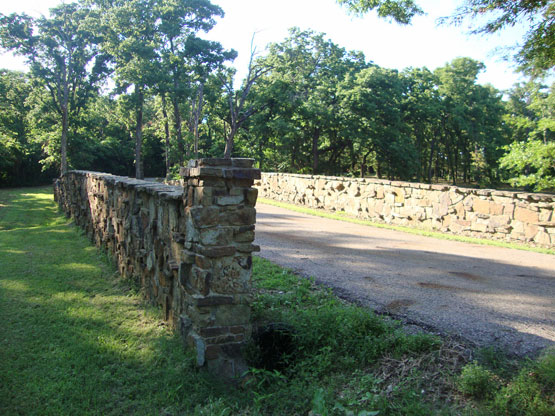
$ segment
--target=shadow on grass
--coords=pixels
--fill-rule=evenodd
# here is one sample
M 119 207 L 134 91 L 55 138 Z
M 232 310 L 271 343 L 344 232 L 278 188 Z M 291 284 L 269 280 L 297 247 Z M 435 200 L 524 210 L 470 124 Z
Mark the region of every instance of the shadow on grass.
M 2 224 L 5 228 L 0 231 L 0 381 L 0 415 L 24 415 L 98 414 L 107 415 L 136 414 L 186 414 L 210 397 L 220 397 L 228 403 L 236 403 L 246 395 L 230 388 L 195 366 L 194 357 L 184 350 L 181 340 L 162 321 L 158 309 L 147 306 L 120 281 L 114 279 L 114 270 L 78 230 L 67 226 L 67 221 L 57 212 L 48 189 L 35 193 L 25 190 L 4 201 Z

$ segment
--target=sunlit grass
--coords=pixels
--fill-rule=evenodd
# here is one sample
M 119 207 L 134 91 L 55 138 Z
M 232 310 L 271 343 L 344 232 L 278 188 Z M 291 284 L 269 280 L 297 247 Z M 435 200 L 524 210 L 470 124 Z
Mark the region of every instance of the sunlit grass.
M 184 350 L 181 340 L 162 322 L 159 310 L 146 305 L 140 296 L 118 279 L 111 264 L 56 208 L 49 188 L 0 191 L 0 199 L 3 205 L 0 212 L 0 358 L 0 415 L 164 414 L 183 414 L 193 410 L 196 405 L 202 404 L 210 391 L 206 386 L 212 386 L 226 398 L 227 387 L 195 367 L 193 357 Z

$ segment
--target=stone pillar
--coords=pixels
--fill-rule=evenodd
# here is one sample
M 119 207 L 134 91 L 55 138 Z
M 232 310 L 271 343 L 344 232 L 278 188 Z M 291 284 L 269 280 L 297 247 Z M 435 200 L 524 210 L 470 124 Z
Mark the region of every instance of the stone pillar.
M 184 187 L 183 200 L 186 225 L 183 245 L 184 249 L 179 268 L 179 282 L 184 291 L 183 313 L 180 317 L 180 329 L 187 343 L 196 349 L 198 365 L 205 365 L 214 372 L 229 377 L 239 376 L 246 368 L 242 356 L 242 348 L 251 334 L 250 313 L 252 267 L 252 252 L 260 250 L 253 243 L 256 214 L 255 207 L 258 190 L 252 187 L 254 180 L 260 178 L 260 170 L 252 168 L 253 159 L 201 159 L 191 161 L 187 167 L 180 169 Z

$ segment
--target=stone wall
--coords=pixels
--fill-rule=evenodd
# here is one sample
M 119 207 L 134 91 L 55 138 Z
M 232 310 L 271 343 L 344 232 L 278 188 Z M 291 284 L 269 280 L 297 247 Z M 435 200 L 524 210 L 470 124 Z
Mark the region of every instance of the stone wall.
M 228 377 L 240 374 L 245 368 L 241 356 L 241 348 L 250 334 L 250 297 L 252 266 L 251 252 L 259 249 L 253 244 L 257 190 L 252 188 L 253 180 L 260 177 L 259 170 L 251 168 L 253 161 L 249 159 L 200 159 L 182 170 L 182 186 L 172 186 L 94 172 L 70 171 L 55 183 L 55 197 L 61 208 L 81 226 L 95 243 L 112 254 L 123 276 L 138 279 L 147 297 L 162 307 L 167 320 L 182 333 L 188 345 L 196 349 L 198 363 Z
M 261 197 L 305 206 L 313 208 L 345 212 L 360 218 L 378 222 L 444 232 L 475 237 L 525 243 L 552 248 L 555 244 L 555 195 L 472 189 L 441 185 L 433 185 L 372 179 L 362 179 L 275 173 L 263 173 L 261 180 L 255 183 Z

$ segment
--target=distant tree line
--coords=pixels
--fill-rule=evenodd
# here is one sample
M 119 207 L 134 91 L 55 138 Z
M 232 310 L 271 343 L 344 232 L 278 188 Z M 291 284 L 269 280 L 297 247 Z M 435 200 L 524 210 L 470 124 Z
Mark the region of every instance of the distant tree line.
M 224 49 L 220 43 L 202 39 L 202 33 L 211 29 L 223 11 L 208 0 L 91 0 L 79 3 L 63 4 L 51 10 L 50 16 L 36 19 L 23 15 L 0 16 L 0 46 L 26 57 L 30 73 L 0 70 L 0 186 L 13 186 L 44 182 L 69 168 L 96 170 L 137 177 L 173 175 L 189 158 L 233 156 L 254 157 L 262 170 L 358 176 L 374 175 L 386 178 L 430 182 L 443 181 L 490 186 L 511 180 L 511 184 L 539 190 L 555 187 L 555 84 L 550 89 L 536 81 L 520 84 L 505 93 L 476 82 L 485 65 L 469 58 L 459 58 L 432 72 L 426 68 L 409 68 L 399 71 L 382 68 L 367 60 L 362 53 L 342 49 L 322 34 L 293 28 L 286 39 L 270 46 L 265 56 L 252 55 L 245 80 L 238 86 L 232 81 L 236 70 L 230 65 L 237 53 Z M 420 10 L 412 3 L 406 15 L 393 5 L 398 2 L 375 2 L 384 7 L 382 14 L 406 24 Z

